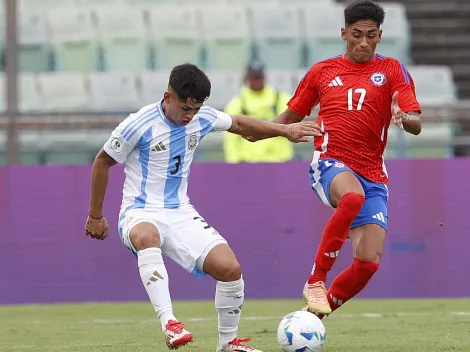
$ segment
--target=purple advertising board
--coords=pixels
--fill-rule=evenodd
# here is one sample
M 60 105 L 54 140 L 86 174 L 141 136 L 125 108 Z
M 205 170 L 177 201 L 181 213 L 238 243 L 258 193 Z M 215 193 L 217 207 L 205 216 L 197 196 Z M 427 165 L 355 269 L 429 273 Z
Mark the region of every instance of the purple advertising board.
M 24 303 L 146 300 L 147 296 L 139 277 L 136 260 L 121 242 L 117 230 L 117 221 L 124 175 L 121 167 L 113 167 L 105 203 L 105 214 L 110 224 L 110 236 L 104 241 L 95 241 L 83 236 L 89 198 L 90 166 L 50 166 L 46 167 L 13 167 L 0 169 L 0 304 Z M 189 191 L 192 202 L 204 218 L 224 235 L 237 254 L 244 272 L 247 298 L 299 298 L 304 283 L 311 269 L 313 257 L 323 228 L 332 211 L 321 204 L 309 187 L 308 161 L 296 161 L 283 164 L 196 164 L 192 167 Z M 360 297 L 367 298 L 453 297 L 470 296 L 470 240 L 466 220 L 469 215 L 470 175 L 470 159 L 463 158 L 450 160 L 393 160 L 388 162 L 390 178 L 389 229 L 386 246 L 379 271 Z M 213 299 L 215 284 L 211 278 L 195 279 L 167 259 L 173 299 Z M 347 242 L 331 276 L 347 267 L 351 261 L 351 245 Z

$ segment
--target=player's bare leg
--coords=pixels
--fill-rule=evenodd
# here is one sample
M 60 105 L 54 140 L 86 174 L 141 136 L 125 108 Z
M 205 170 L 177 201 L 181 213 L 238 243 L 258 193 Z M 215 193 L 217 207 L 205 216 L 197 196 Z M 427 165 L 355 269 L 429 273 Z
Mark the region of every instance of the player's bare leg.
M 218 314 L 218 320 L 219 342 L 217 352 L 262 352 L 258 350 L 248 346 L 245 343 L 250 341 L 250 339 L 238 339 L 237 335 L 244 297 L 244 283 L 241 272 L 241 267 L 233 251 L 226 243 L 218 245 L 211 250 L 205 259 L 203 267 L 204 272 L 212 276 L 217 282 L 215 300 L 215 304 Z
M 156 227 L 152 223 L 143 222 L 132 228 L 129 235 L 132 245 L 137 250 L 139 271 L 143 283 L 154 309 L 160 320 L 168 348 L 172 349 L 176 349 L 193 341 L 193 335 L 184 328 L 183 324 L 176 319 L 173 313 L 172 304 L 169 289 L 169 277 L 162 256 L 160 236 Z
M 326 284 L 327 274 L 331 269 L 348 235 L 352 223 L 359 213 L 365 200 L 364 191 L 360 183 L 357 178 L 352 172 L 345 171 L 336 175 L 331 182 L 330 189 L 330 198 L 333 205 L 337 208 L 325 227 L 316 255 L 312 271 L 303 292 L 303 297 L 310 311 L 319 314 L 329 314 L 332 312 L 327 296 Z

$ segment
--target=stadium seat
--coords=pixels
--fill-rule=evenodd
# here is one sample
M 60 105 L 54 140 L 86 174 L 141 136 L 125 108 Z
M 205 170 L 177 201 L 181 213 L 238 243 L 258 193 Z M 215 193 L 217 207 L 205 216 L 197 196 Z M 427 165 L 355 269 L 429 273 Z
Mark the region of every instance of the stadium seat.
M 35 74 L 24 73 L 18 76 L 18 107 L 19 111 L 30 112 L 38 112 L 42 110 L 44 106 L 40 95 L 39 94 L 38 85 Z M 7 107 L 6 98 L 5 83 L 6 77 L 4 73 L 0 73 L 0 96 L 4 97 L 0 101 L 0 112 L 5 112 Z
M 77 6 L 82 7 L 98 6 L 105 5 L 111 5 L 113 6 L 123 4 L 123 5 L 132 2 L 129 0 L 75 0 Z
M 160 101 L 163 97 L 164 92 L 167 90 L 170 71 L 142 71 L 139 75 L 138 80 L 138 84 L 140 88 L 140 93 L 141 105 L 146 105 L 154 103 Z
M 151 40 L 156 50 L 156 60 L 158 68 L 171 68 L 179 64 L 187 62 L 195 64 L 200 64 L 201 43 L 200 29 L 198 21 L 196 17 L 196 12 L 193 7 L 184 7 L 173 5 L 163 5 L 159 6 L 149 6 L 148 10 L 150 22 L 150 34 Z
M 252 36 L 254 40 L 258 58 L 265 63 L 268 68 L 277 69 L 295 69 L 302 66 L 302 47 L 300 38 L 301 30 L 299 11 L 294 7 L 284 6 L 279 6 L 279 4 L 273 4 L 271 5 L 260 5 L 251 7 L 252 29 Z
M 411 26 L 406 16 L 406 11 L 405 6 L 399 3 L 384 3 L 382 5 L 386 13 L 386 17 L 382 27 L 383 31 L 381 43 L 377 46 L 377 52 L 384 56 L 393 57 L 400 61 L 406 65 L 411 63 Z
M 455 134 L 454 131 L 454 124 L 447 122 L 422 122 L 422 130 L 419 136 L 414 136 L 407 133 L 405 135 L 406 151 L 406 156 L 410 158 L 449 158 L 453 156 L 452 140 Z
M 125 0 L 123 1 L 127 1 L 127 3 L 139 5 L 154 5 L 158 4 L 160 5 L 164 4 L 169 5 L 173 5 L 177 4 L 181 2 L 181 0 Z
M 27 12 L 44 12 L 59 7 L 72 7 L 76 5 L 78 0 L 39 0 L 41 1 L 35 0 L 18 0 L 18 9 L 20 13 Z
M 240 70 L 244 69 L 247 61 L 252 57 L 251 44 L 249 37 L 249 26 L 247 12 L 246 6 L 228 5 L 206 6 L 202 6 L 198 9 L 202 22 L 202 30 L 207 52 L 207 67 L 211 69 L 217 69 Z
M 422 106 L 430 105 L 433 106 L 445 104 L 451 104 L 457 101 L 457 89 L 453 77 L 451 68 L 447 66 L 421 65 L 409 66 L 408 70 L 415 83 L 417 98 L 419 102 Z M 455 134 L 455 127 L 453 122 L 426 122 L 424 119 L 421 135 L 417 138 L 411 135 L 406 134 L 406 140 L 412 147 L 408 148 L 408 157 L 432 158 L 444 158 L 452 156 L 453 148 L 439 144 L 445 142 L 451 143 L 452 139 Z M 414 147 L 413 144 L 419 142 L 426 143 L 426 145 L 418 146 Z
M 206 73 L 209 78 L 211 82 L 211 94 L 207 102 L 207 104 L 217 109 L 222 110 L 224 109 L 226 105 L 234 96 L 238 95 L 242 84 L 242 78 L 240 74 L 226 71 L 216 70 L 207 70 Z
M 49 70 L 49 52 L 47 28 L 44 18 L 40 12 L 31 12 L 25 11 L 20 13 L 19 20 L 19 54 L 19 67 L 20 71 L 29 72 L 43 72 Z
M 149 58 L 147 44 L 145 40 L 147 33 L 144 16 L 144 12 L 138 7 L 133 7 L 125 5 L 115 5 L 111 6 L 101 6 L 94 9 L 93 12 L 96 16 L 98 33 L 104 52 L 104 63 L 105 69 L 113 71 L 123 71 L 138 72 L 148 67 Z
M 133 111 L 140 107 L 140 103 L 136 87 L 136 80 L 134 75 L 130 73 L 108 72 L 96 72 L 89 75 L 89 86 L 92 110 L 96 111 L 127 112 Z
M 294 93 L 296 86 L 296 81 L 294 84 L 294 78 L 291 70 L 267 70 L 266 75 L 266 82 L 271 85 L 275 87 L 276 89 L 284 91 L 290 94 Z
M 96 30 L 92 22 L 91 13 L 87 8 L 76 8 L 71 7 L 67 8 L 56 8 L 48 12 L 48 16 L 51 33 L 51 40 L 54 46 L 55 54 L 58 70 L 65 71 L 73 71 L 77 72 L 88 73 L 98 69 L 99 65 L 99 52 L 96 37 Z
M 299 5 L 303 7 L 304 6 L 313 5 L 311 4 L 318 6 L 326 6 L 331 5 L 336 3 L 336 1 L 334 0 L 289 0 L 289 4 L 299 6 Z M 278 0 L 281 1 L 282 3 L 282 0 Z
M 436 105 L 457 102 L 457 89 L 453 77 L 452 69 L 447 66 L 423 65 L 416 65 L 414 66 L 408 66 L 408 70 L 415 83 L 417 97 L 420 103 L 425 105 L 428 104 Z
M 90 108 L 89 98 L 87 93 L 85 76 L 79 73 L 66 72 L 68 73 L 43 73 L 38 75 L 38 79 L 39 87 L 43 101 L 44 110 L 56 112 L 61 111 L 88 111 Z
M 307 47 L 309 65 L 341 54 L 346 51 L 345 43 L 341 38 L 341 28 L 344 27 L 344 10 L 343 6 L 335 4 L 331 5 L 306 6 L 303 12 L 305 17 L 305 35 Z
M 44 104 L 40 92 L 38 81 L 35 74 L 24 73 L 19 76 L 18 87 L 19 94 L 18 98 L 19 106 L 20 111 L 27 112 L 39 112 L 44 110 Z

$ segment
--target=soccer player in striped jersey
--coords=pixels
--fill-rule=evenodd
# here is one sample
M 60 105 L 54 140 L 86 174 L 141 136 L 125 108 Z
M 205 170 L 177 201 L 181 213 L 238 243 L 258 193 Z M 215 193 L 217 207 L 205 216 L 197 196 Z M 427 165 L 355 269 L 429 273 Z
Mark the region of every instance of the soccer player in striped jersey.
M 345 26 L 340 33 L 346 44 L 346 54 L 320 62 L 312 66 L 298 86 L 295 94 L 288 104 L 288 109 L 274 121 L 287 124 L 301 122 L 306 115 L 310 115 L 312 108 L 319 103 L 320 107 L 317 123 L 322 127 L 323 135 L 314 139 L 313 161 L 310 166 L 310 186 L 323 203 L 335 210 L 325 228 L 316 254 L 312 271 L 302 294 L 310 312 L 316 313 L 321 317 L 331 313 L 364 289 L 368 282 L 378 269 L 388 226 L 387 204 L 388 200 L 388 177 L 384 162 L 384 155 L 389 127 L 392 122 L 409 133 L 416 135 L 421 132 L 420 106 L 417 102 L 413 80 L 405 66 L 395 59 L 375 54 L 376 45 L 381 41 L 382 32 L 380 28 L 385 18 L 384 9 L 374 1 L 354 1 L 344 10 Z M 354 261 L 352 265 L 334 279 L 327 292 L 326 286 L 327 274 L 331 269 L 348 235 L 352 243 Z
M 175 67 L 171 72 L 168 89 L 161 101 L 144 107 L 124 120 L 113 132 L 97 156 L 93 165 L 89 214 L 86 224 L 86 234 L 100 240 L 107 237 L 108 225 L 101 212 L 108 181 L 109 167 L 118 163 L 125 163 L 125 180 L 118 226 L 121 239 L 130 251 L 136 256 L 141 279 L 161 324 L 169 349 L 175 349 L 193 341 L 193 335 L 174 317 L 170 295 L 167 272 L 162 255 L 168 256 L 189 273 L 198 278 L 208 274 L 217 280 L 215 302 L 218 315 L 219 344 L 217 352 L 261 352 L 246 344 L 250 339 L 238 339 L 237 333 L 244 296 L 244 283 L 239 262 L 225 240 L 191 205 L 187 192 L 190 168 L 196 148 L 208 133 L 216 131 L 227 131 L 244 136 L 266 134 L 271 137 L 282 136 L 293 142 L 308 142 L 308 137 L 320 135 L 318 124 L 311 122 L 302 122 L 289 126 L 238 115 L 231 116 L 203 104 L 210 94 L 211 86 L 208 77 L 194 65 L 186 64 Z

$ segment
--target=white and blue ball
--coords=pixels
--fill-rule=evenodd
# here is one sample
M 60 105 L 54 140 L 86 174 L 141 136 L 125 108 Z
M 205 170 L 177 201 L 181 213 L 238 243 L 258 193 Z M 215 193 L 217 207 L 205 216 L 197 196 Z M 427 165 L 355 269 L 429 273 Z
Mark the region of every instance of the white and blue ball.
M 277 334 L 279 343 L 283 352 L 319 352 L 323 347 L 326 337 L 326 330 L 321 320 L 315 315 L 306 311 L 296 311 L 285 316 L 279 324 Z

